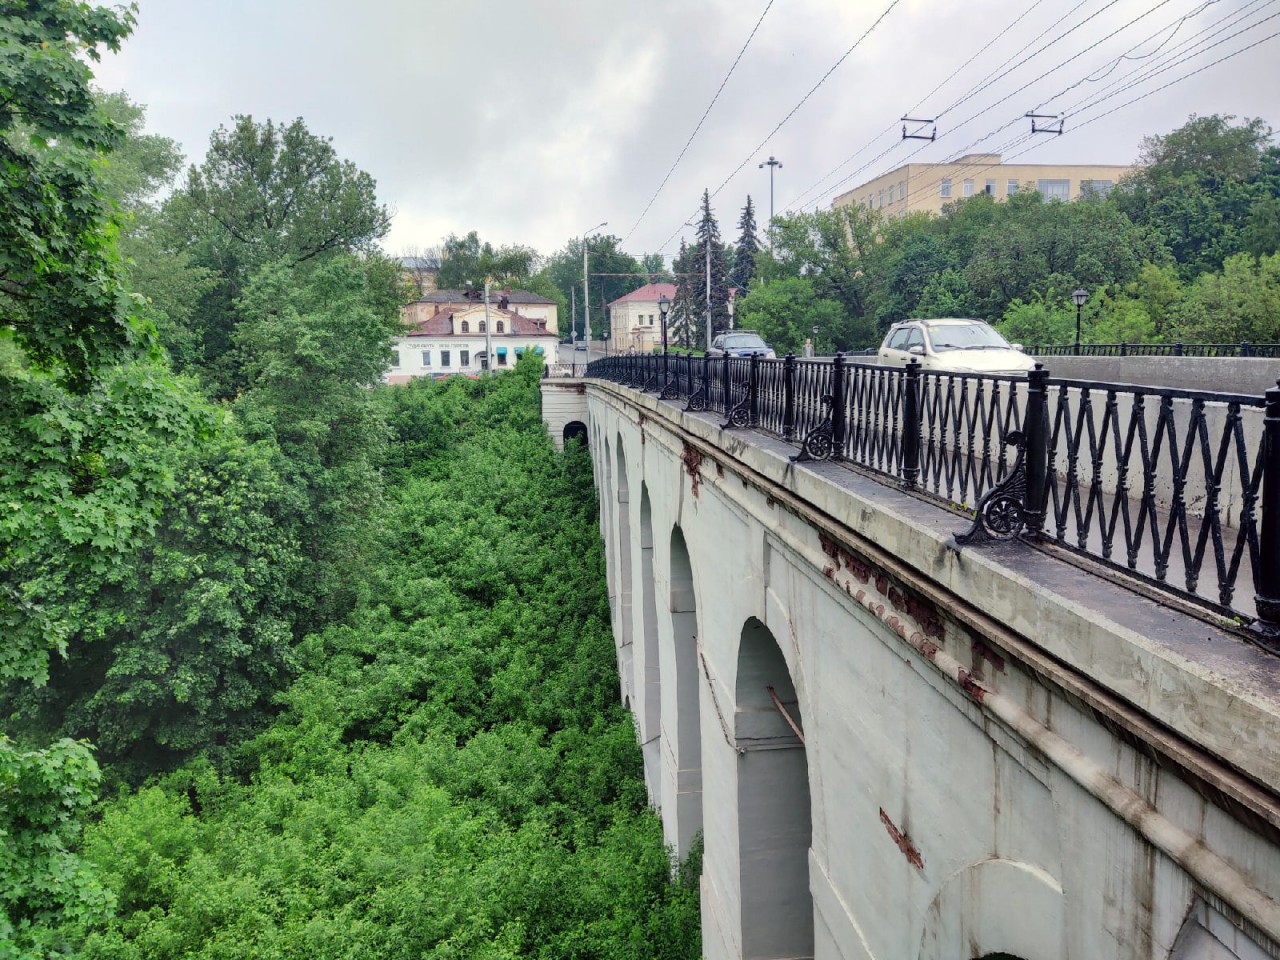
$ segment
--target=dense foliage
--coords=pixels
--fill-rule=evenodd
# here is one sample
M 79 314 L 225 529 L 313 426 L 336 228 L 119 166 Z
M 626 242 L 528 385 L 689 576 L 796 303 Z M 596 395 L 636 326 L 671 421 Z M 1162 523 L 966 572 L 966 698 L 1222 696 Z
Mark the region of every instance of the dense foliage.
M 489 382 L 420 382 L 381 395 L 392 425 L 389 499 L 379 524 L 383 542 L 369 592 L 348 620 L 310 635 L 297 650 L 300 674 L 281 695 L 282 715 L 241 751 L 239 779 L 198 761 L 108 805 L 103 821 L 88 830 L 85 852 L 119 905 L 111 922 L 73 924 L 67 932 L 88 957 L 141 958 L 253 956 L 323 958 L 691 957 L 699 955 L 697 879 L 674 883 L 657 818 L 647 810 L 633 728 L 620 706 L 594 510 L 589 459 L 580 447 L 557 455 L 540 423 L 536 358 L 527 358 L 513 372 Z

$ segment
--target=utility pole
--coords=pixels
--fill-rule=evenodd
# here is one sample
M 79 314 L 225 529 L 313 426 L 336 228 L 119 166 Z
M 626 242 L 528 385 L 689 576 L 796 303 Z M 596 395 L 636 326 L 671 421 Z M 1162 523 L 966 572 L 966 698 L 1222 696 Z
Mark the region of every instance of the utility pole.
M 775 168 L 779 169 L 783 166 L 782 162 L 777 160 L 771 155 L 768 160 L 759 164 L 757 168 L 763 168 L 767 165 L 770 169 L 770 228 L 774 215 L 774 174 Z
M 494 365 L 494 358 L 492 350 L 490 328 L 491 328 L 490 317 L 490 280 L 486 278 L 484 289 L 485 327 L 486 361 L 486 371 L 492 374 Z
M 710 230 L 708 230 L 705 243 L 706 251 L 706 351 L 710 350 L 712 339 L 712 313 L 711 290 L 711 239 Z
M 589 362 L 590 360 L 590 347 L 591 337 L 589 303 L 588 249 L 587 244 L 588 235 L 598 229 L 607 225 L 607 221 L 596 225 L 583 233 L 582 245 L 583 255 L 584 310 L 584 336 Z
M 571 343 L 576 340 L 576 334 L 577 330 L 576 321 L 576 287 L 571 287 L 571 320 L 570 339 Z

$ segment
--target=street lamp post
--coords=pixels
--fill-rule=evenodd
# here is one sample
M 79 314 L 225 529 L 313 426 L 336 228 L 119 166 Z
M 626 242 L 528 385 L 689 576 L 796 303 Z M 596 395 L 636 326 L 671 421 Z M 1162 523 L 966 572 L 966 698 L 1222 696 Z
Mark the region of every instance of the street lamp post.
M 588 259 L 587 238 L 589 234 L 607 225 L 607 221 L 585 230 L 582 238 L 583 260 L 584 306 L 584 336 L 588 356 L 586 360 L 590 361 L 590 348 L 591 336 L 589 306 Z
M 490 280 L 486 278 L 484 287 L 485 327 L 486 362 L 486 371 L 492 374 L 493 368 L 493 357 L 491 340 L 490 303 Z
M 669 380 L 668 365 L 668 334 L 667 321 L 670 302 L 665 293 L 660 295 L 658 302 L 661 326 L 662 347 L 663 384 L 664 390 Z
M 763 168 L 767 165 L 770 169 L 770 228 L 774 215 L 774 173 L 775 169 L 779 169 L 783 166 L 782 162 L 777 160 L 771 155 L 768 160 L 759 164 L 757 168 Z
M 1082 307 L 1090 295 L 1085 289 L 1078 289 L 1073 292 L 1072 296 L 1076 307 L 1076 326 L 1074 352 L 1078 357 L 1081 352 L 1081 315 Z

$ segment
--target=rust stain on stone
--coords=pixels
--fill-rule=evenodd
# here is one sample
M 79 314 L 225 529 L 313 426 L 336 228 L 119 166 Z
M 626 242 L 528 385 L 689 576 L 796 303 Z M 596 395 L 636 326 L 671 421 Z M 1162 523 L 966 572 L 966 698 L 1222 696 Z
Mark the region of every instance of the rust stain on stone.
M 884 573 L 877 572 L 875 579 L 875 584 L 877 591 L 883 595 L 887 594 L 889 587 L 889 582 L 887 577 Z
M 640 432 L 641 443 L 642 447 L 646 445 L 646 436 L 645 432 L 642 428 Z
M 585 395 L 586 389 L 584 384 L 578 384 L 576 387 L 576 393 L 580 395 Z
M 835 567 L 830 565 L 824 566 L 823 575 L 829 579 L 833 579 L 836 571 Z
M 982 704 L 988 691 L 975 679 L 973 674 L 966 670 L 961 669 L 958 674 L 958 680 L 962 690 L 972 699 L 978 704 Z
M 724 477 L 724 469 L 722 464 L 718 460 L 715 464 L 717 477 L 721 479 Z
M 923 860 L 919 851 L 911 841 L 908 835 L 902 832 L 892 821 L 884 809 L 880 808 L 879 813 L 880 819 L 892 840 L 910 863 L 918 869 L 923 869 Z
M 996 653 L 980 641 L 975 641 L 973 645 L 973 652 L 976 660 L 978 658 L 984 659 L 991 663 L 998 672 L 1005 672 L 1005 662 L 1003 657 Z
M 681 458 L 686 472 L 691 479 L 691 492 L 695 498 L 699 496 L 700 474 L 700 468 L 703 458 L 702 454 L 695 448 L 686 442 L 683 446 L 683 453 Z

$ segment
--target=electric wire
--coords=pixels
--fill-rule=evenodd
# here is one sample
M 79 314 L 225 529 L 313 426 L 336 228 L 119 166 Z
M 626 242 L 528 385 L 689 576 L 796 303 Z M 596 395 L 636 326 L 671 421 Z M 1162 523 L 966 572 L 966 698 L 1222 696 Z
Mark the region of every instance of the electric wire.
M 765 17 L 769 12 L 775 0 L 769 0 L 764 9 L 725 75 L 707 107 L 677 156 L 634 224 L 623 239 L 623 245 L 627 242 L 644 219 L 696 137 L 760 27 Z
M 1082 55 L 1090 50 L 1095 48 L 1099 45 L 1135 23 L 1143 17 L 1164 5 L 1169 0 L 1161 0 L 1163 1 L 1139 16 L 1134 18 L 1119 28 L 1093 44 L 1076 54 L 1068 58 L 1049 70 L 1044 72 L 1034 80 L 1030 81 L 1000 100 L 990 105 L 977 113 L 972 115 L 957 125 L 958 128 L 961 128 L 984 113 L 988 112 L 1019 93 L 1027 87 L 1043 79 L 1062 67 L 1078 58 Z M 1013 118 L 1007 122 L 972 141 L 966 146 L 956 151 L 944 162 L 949 163 L 954 163 L 955 160 L 965 154 L 970 150 L 987 140 L 1003 131 L 1009 127 L 1025 119 L 1025 115 L 1020 115 Z M 942 180 L 948 178 L 940 176 L 931 182 L 912 189 L 907 196 L 907 202 L 909 203 L 918 196 L 920 192 L 926 189 L 929 189 L 940 184 Z M 849 179 L 850 179 L 863 169 L 870 165 L 872 161 L 855 171 L 845 178 L 834 185 L 823 193 L 828 193 L 837 188 Z M 1044 102 L 1050 102 L 1071 89 L 1079 85 L 1079 83 L 1075 83 L 1066 88 L 1065 90 L 1055 95 Z M 1191 41 L 1216 25 L 1216 24 L 1209 27 L 1185 41 L 1184 43 Z M 1173 24 L 1167 25 L 1162 30 L 1157 32 L 1158 33 L 1168 29 L 1185 18 L 1178 18 L 1180 19 Z M 926 143 L 926 145 L 913 152 L 910 156 L 913 156 L 930 145 Z M 1197 10 L 1202 11 L 1210 4 L 1205 3 Z M 1130 52 L 1142 43 L 1148 42 L 1144 40 L 1138 44 L 1130 48 Z M 1003 148 L 997 148 L 997 151 L 988 151 L 991 152 L 1003 152 Z M 1200 50 L 1190 56 L 1194 56 L 1203 51 L 1204 50 Z M 1185 59 L 1191 59 L 1188 56 L 1178 63 L 1185 62 Z M 1157 61 L 1157 64 L 1149 65 L 1153 68 L 1159 65 Z M 1231 19 L 1229 17 L 1224 17 L 1223 20 Z M 955 173 L 959 171 L 949 171 L 949 173 Z M 1175 55 L 1172 50 L 1169 55 Z M 985 169 L 990 167 L 990 165 L 986 165 Z M 1210 2 L 1216 2 L 1216 0 L 1210 0 Z M 1222 23 L 1221 19 L 1218 23 Z M 1020 139 L 1017 143 L 1021 143 Z M 1123 86 L 1121 89 L 1125 89 Z
M 976 52 L 907 111 L 907 116 L 912 116 L 931 97 L 949 83 L 1000 39 L 1008 35 L 1008 32 L 1039 6 L 1044 0 L 1035 1 L 1007 26 L 1003 26 Z M 812 185 L 785 205 L 784 209 L 789 209 L 802 201 L 810 194 L 874 144 L 897 127 L 898 122 L 890 122 L 887 127 Z M 898 146 L 902 141 L 896 141 L 894 147 Z M 877 159 L 890 151 L 885 151 Z
M 756 156 L 775 134 L 797 113 L 812 96 L 843 63 L 899 4 L 902 0 L 892 0 L 876 19 L 821 77 L 817 82 L 783 118 L 776 125 L 769 133 L 717 187 L 714 191 L 710 191 L 709 196 L 714 197 Z M 683 227 L 677 227 L 670 237 L 659 246 L 659 250 L 665 250 L 678 235 Z M 698 216 L 699 211 L 695 211 L 693 217 Z

